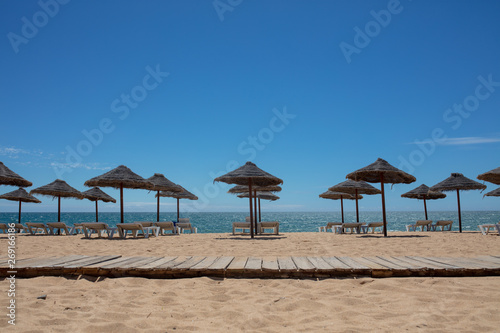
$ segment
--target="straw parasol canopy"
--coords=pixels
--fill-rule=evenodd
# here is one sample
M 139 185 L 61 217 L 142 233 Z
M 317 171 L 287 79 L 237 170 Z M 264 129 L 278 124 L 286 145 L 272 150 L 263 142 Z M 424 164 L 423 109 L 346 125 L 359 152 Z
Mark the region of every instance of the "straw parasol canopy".
M 167 179 L 164 175 L 159 173 L 155 173 L 152 177 L 148 178 L 147 180 L 154 184 L 154 190 L 157 191 L 156 198 L 157 196 L 157 222 L 159 222 L 160 208 L 160 197 L 159 195 L 160 191 L 181 192 L 182 190 L 179 186 Z
M 476 177 L 480 180 L 487 181 L 495 184 L 500 185 L 500 167 L 497 168 L 482 174 L 481 174 Z
M 254 212 L 256 217 L 258 213 L 259 220 L 260 223 L 262 221 L 261 216 L 261 199 L 266 200 L 273 201 L 281 199 L 270 191 L 266 191 L 262 190 L 260 191 L 254 191 L 253 195 L 254 199 L 255 207 L 258 212 Z M 248 189 L 248 187 L 246 192 L 243 192 L 238 195 L 239 198 L 246 198 L 250 196 Z M 270 188 L 271 186 L 269 187 L 255 187 L 258 188 Z M 258 198 L 258 202 L 256 204 L 255 202 Z M 257 206 L 258 204 L 258 208 L 257 210 Z M 257 218 L 254 219 L 257 220 Z
M 431 191 L 456 191 L 457 195 L 458 210 L 459 224 L 459 231 L 462 232 L 461 218 L 460 197 L 459 190 L 482 190 L 486 189 L 486 185 L 480 183 L 465 177 L 460 173 L 452 173 L 450 177 L 439 183 L 435 185 L 430 188 Z
M 54 198 L 58 197 L 58 222 L 60 222 L 61 202 L 61 197 L 68 198 L 84 199 L 84 195 L 79 191 L 69 185 L 65 181 L 57 179 L 51 183 L 37 188 L 30 191 L 30 194 L 39 194 L 47 196 L 50 196 Z
M 366 194 L 368 195 L 379 194 L 382 192 L 369 184 L 363 181 L 356 181 L 349 179 L 345 181 L 329 188 L 329 191 L 338 192 L 342 192 L 352 194 L 356 197 L 356 219 L 359 223 L 359 211 L 357 195 L 360 194 Z
M 375 162 L 365 167 L 351 173 L 346 176 L 346 178 L 358 181 L 362 180 L 371 183 L 381 183 L 382 208 L 384 228 L 384 236 L 387 237 L 387 222 L 385 204 L 385 200 L 384 183 L 403 183 L 408 184 L 416 181 L 415 177 L 403 171 L 396 168 L 383 159 L 378 158 Z
M 32 182 L 26 180 L 8 168 L 1 162 L 0 163 L 0 185 L 6 185 L 22 187 L 28 187 L 32 186 Z
M 500 188 L 498 188 L 494 190 L 487 193 L 483 195 L 483 197 L 486 196 L 493 196 L 497 197 L 500 196 Z
M 279 186 L 275 185 L 270 185 L 272 186 L 255 186 L 251 188 L 255 192 L 259 191 L 264 192 L 262 191 L 269 192 L 279 192 L 283 189 Z M 237 185 L 229 189 L 227 193 L 235 194 L 238 193 L 245 193 L 249 192 L 249 190 L 248 186 L 244 185 Z
M 0 199 L 4 199 L 14 201 L 18 201 L 19 203 L 19 212 L 18 223 L 21 223 L 21 202 L 41 203 L 41 201 L 34 197 L 28 194 L 28 192 L 22 188 L 18 188 L 20 189 L 11 192 L 0 195 Z
M 426 220 L 428 220 L 427 208 L 426 204 L 426 200 L 432 200 L 441 199 L 446 197 L 446 194 L 442 193 L 443 192 L 431 191 L 430 192 L 429 187 L 424 184 L 423 184 L 418 187 L 412 190 L 401 195 L 401 197 L 405 198 L 418 199 L 422 199 L 424 203 L 425 217 Z
M 116 202 L 116 200 L 112 197 L 107 194 L 97 187 L 95 187 L 82 193 L 85 197 L 87 199 L 91 201 L 95 201 L 96 215 L 96 222 L 98 222 L 98 201 L 109 202 L 117 203 Z
M 344 218 L 343 199 L 353 200 L 356 199 L 363 199 L 362 195 L 357 194 L 357 198 L 353 195 L 347 193 L 341 192 L 335 192 L 329 190 L 319 195 L 320 198 L 336 200 L 341 200 L 341 209 L 342 223 L 344 223 Z
M 251 231 L 251 238 L 254 238 L 254 231 L 253 224 L 254 222 L 252 204 L 253 190 L 252 186 L 262 186 L 279 185 L 283 184 L 283 180 L 272 175 L 264 171 L 251 162 L 246 162 L 246 164 L 222 176 L 215 178 L 214 181 L 223 182 L 230 184 L 243 185 L 247 185 L 249 188 L 249 203 L 250 209 Z
M 86 181 L 83 185 L 90 187 L 98 186 L 101 187 L 110 187 L 120 189 L 120 213 L 121 223 L 124 223 L 123 210 L 123 188 L 138 189 L 154 190 L 154 184 L 146 180 L 132 171 L 127 167 L 121 164 L 120 166 L 101 175 Z
M 175 185 L 181 190 L 180 192 L 166 191 L 162 191 L 156 194 L 157 197 L 172 197 L 177 199 L 177 221 L 179 221 L 179 200 L 181 199 L 198 200 L 198 197 L 181 186 L 179 185 Z

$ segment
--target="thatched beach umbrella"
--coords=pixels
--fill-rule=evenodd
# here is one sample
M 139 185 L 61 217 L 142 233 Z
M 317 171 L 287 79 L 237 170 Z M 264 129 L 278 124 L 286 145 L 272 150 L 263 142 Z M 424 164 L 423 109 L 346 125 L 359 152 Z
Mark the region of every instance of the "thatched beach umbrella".
M 84 195 L 79 191 L 72 187 L 62 180 L 57 179 L 51 183 L 32 190 L 31 189 L 30 194 L 39 194 L 47 196 L 56 197 L 58 198 L 58 222 L 60 222 L 61 202 L 61 197 L 68 198 L 84 199 Z
M 344 217 L 343 200 L 346 199 L 348 200 L 361 199 L 363 198 L 363 196 L 358 194 L 356 197 L 350 194 L 342 192 L 337 192 L 331 191 L 329 190 L 319 195 L 320 198 L 335 200 L 341 200 L 341 209 L 342 223 L 344 223 Z
M 163 174 L 156 173 L 151 177 L 147 179 L 147 180 L 154 184 L 154 190 L 157 191 L 156 198 L 157 196 L 157 222 L 159 222 L 160 208 L 160 194 L 159 196 L 160 191 L 181 192 L 182 190 L 179 186 L 167 179 Z
M 0 195 L 0 199 L 4 199 L 14 201 L 19 201 L 19 212 L 18 223 L 21 223 L 21 202 L 41 203 L 41 201 L 34 197 L 28 194 L 28 192 L 22 188 L 18 188 L 20 189 L 11 192 Z
M 8 168 L 1 162 L 0 163 L 0 185 L 6 185 L 22 187 L 28 187 L 32 186 L 32 182 L 30 182 L 26 180 Z
M 494 190 L 487 193 L 483 195 L 483 197 L 486 196 L 492 196 L 499 197 L 500 195 L 500 188 L 498 188 Z
M 148 181 L 131 171 L 128 167 L 122 165 L 101 175 L 86 181 L 83 185 L 90 187 L 98 186 L 101 187 L 111 187 L 116 189 L 120 189 L 120 215 L 121 223 L 124 223 L 123 208 L 123 188 L 154 190 L 154 184 Z
M 258 199 L 258 210 L 259 222 L 261 222 L 261 199 L 265 200 L 274 201 L 280 199 L 279 197 L 269 191 L 254 191 L 254 198 Z M 245 198 L 249 197 L 249 192 L 248 191 L 242 193 L 237 196 L 240 198 Z M 273 186 L 268 186 L 270 187 L 255 187 L 258 188 L 270 188 Z M 277 187 L 279 186 L 274 186 Z
M 354 195 L 356 202 L 356 221 L 359 222 L 359 215 L 358 200 L 357 198 L 358 194 L 365 194 L 370 195 L 379 194 L 382 192 L 369 184 L 363 181 L 356 181 L 349 179 L 329 188 L 329 191 L 337 192 L 341 192 L 348 193 Z
M 427 208 L 426 204 L 426 200 L 432 200 L 441 199 L 446 197 L 446 194 L 442 193 L 443 192 L 431 191 L 430 192 L 429 187 L 424 184 L 423 184 L 418 187 L 412 190 L 401 195 L 401 197 L 407 198 L 418 199 L 422 199 L 424 203 L 425 217 L 426 220 L 428 220 Z
M 85 197 L 87 199 L 91 201 L 95 201 L 96 218 L 96 222 L 98 222 L 98 201 L 109 202 L 117 203 L 116 202 L 116 200 L 112 197 L 107 194 L 97 187 L 95 187 L 82 193 Z
M 500 167 L 497 168 L 482 174 L 481 174 L 476 177 L 480 180 L 487 181 L 495 184 L 500 185 Z
M 254 238 L 254 234 L 253 223 L 254 223 L 252 206 L 253 186 L 266 186 L 283 184 L 283 180 L 280 179 L 264 171 L 251 162 L 246 162 L 246 164 L 222 176 L 215 178 L 213 182 L 218 181 L 238 185 L 247 185 L 249 188 L 249 204 L 250 208 L 251 230 L 251 238 Z
M 255 186 L 251 189 L 253 189 L 254 204 L 255 220 L 257 220 L 257 207 L 258 205 L 259 215 L 259 222 L 261 221 L 260 206 L 260 198 L 257 197 L 256 194 L 258 191 L 265 192 L 279 192 L 283 189 L 279 186 L 275 185 L 272 185 L 268 186 Z M 247 193 L 250 191 L 249 190 L 248 186 L 244 185 L 237 185 L 228 190 L 228 193 L 234 194 L 243 193 Z M 258 204 L 257 202 L 258 199 Z
M 415 177 L 403 171 L 398 169 L 391 165 L 386 161 L 380 158 L 378 158 L 375 162 L 365 167 L 351 173 L 345 177 L 356 181 L 362 180 L 371 183 L 381 183 L 382 210 L 383 214 L 384 232 L 384 236 L 387 237 L 387 224 L 385 204 L 385 200 L 384 183 L 403 183 L 408 184 L 416 181 Z
M 166 191 L 162 191 L 156 194 L 157 197 L 161 196 L 162 197 L 172 197 L 177 199 L 177 221 L 179 221 L 179 200 L 182 199 L 194 200 L 198 200 L 198 197 L 192 193 L 188 191 L 181 186 L 179 185 L 175 185 L 181 190 L 180 192 Z
M 435 185 L 430 188 L 431 191 L 456 191 L 457 195 L 458 210 L 459 224 L 459 231 L 462 232 L 461 218 L 460 197 L 459 190 L 482 190 L 486 189 L 486 185 L 479 183 L 464 176 L 460 173 L 452 173 L 450 177 L 439 183 Z

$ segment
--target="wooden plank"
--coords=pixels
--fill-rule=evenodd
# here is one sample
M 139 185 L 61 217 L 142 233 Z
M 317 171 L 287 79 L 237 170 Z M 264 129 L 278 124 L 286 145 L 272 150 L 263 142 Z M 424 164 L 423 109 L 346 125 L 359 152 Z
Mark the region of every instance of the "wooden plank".
M 180 256 L 172 260 L 167 262 L 161 265 L 155 267 L 157 268 L 154 269 L 164 269 L 169 270 L 178 265 L 192 258 L 191 256 Z
M 362 270 L 370 269 L 370 267 L 359 263 L 359 262 L 353 260 L 352 258 L 348 257 L 335 257 L 338 259 L 348 266 L 353 269 L 364 269 Z
M 443 269 L 443 267 L 434 263 L 430 262 L 425 262 L 408 257 L 398 257 L 397 259 L 404 262 L 408 262 L 410 264 L 417 266 L 422 266 L 422 268 L 427 270 L 432 269 Z
M 32 258 L 16 259 L 15 260 L 16 266 L 19 263 L 24 262 L 28 260 L 36 260 L 40 258 L 36 258 L 30 257 Z M 7 259 L 4 263 L 0 264 L 0 267 L 8 267 L 10 263 L 7 261 L 11 259 Z M 13 258 L 12 260 L 14 260 Z
M 279 265 L 276 257 L 266 257 L 262 259 L 262 270 L 267 271 L 279 271 Z
M 193 266 L 197 264 L 206 258 L 207 257 L 201 256 L 194 256 L 180 264 L 176 266 L 172 267 L 172 270 L 188 270 Z
M 253 257 L 249 257 L 245 265 L 245 270 L 256 270 L 260 271 L 262 268 L 262 259 L 260 258 Z
M 352 268 L 341 261 L 337 258 L 333 257 L 321 257 L 323 260 L 335 269 L 348 270 L 349 270 L 351 269 Z
M 103 262 L 100 262 L 93 264 L 85 266 L 85 268 L 93 269 L 94 268 L 100 268 L 106 265 L 123 262 L 129 259 L 129 257 L 118 257 L 118 258 Z
M 62 257 L 54 257 L 47 259 L 41 259 L 32 261 L 28 263 L 24 262 L 17 266 L 16 268 L 35 268 L 46 267 L 50 267 L 55 264 L 67 261 L 70 261 L 75 256 L 66 256 Z M 79 257 L 76 258 L 79 259 Z
M 118 266 L 120 267 L 117 268 L 124 269 L 134 269 L 140 266 L 145 265 L 158 260 L 162 258 L 158 257 L 146 257 L 144 259 L 132 262 L 125 263 Z
M 414 261 L 411 263 L 408 261 L 401 260 L 401 258 L 397 257 L 386 257 L 388 258 L 383 257 L 379 257 L 379 258 L 390 261 L 408 269 L 413 270 L 422 270 L 427 268 L 421 263 Z
M 125 258 L 120 258 L 125 260 L 117 262 L 110 263 L 106 265 L 106 263 L 99 268 L 104 269 L 118 269 L 129 266 L 131 264 L 146 258 L 147 257 L 127 257 Z
M 477 259 L 498 265 L 500 265 L 500 257 L 488 256 L 478 256 Z
M 246 263 L 248 259 L 248 257 L 235 257 L 231 262 L 227 268 L 227 271 L 243 271 L 245 268 Z
M 201 271 L 205 270 L 211 265 L 219 258 L 215 256 L 209 256 L 204 259 L 197 264 L 191 267 L 190 270 L 199 271 Z
M 178 257 L 163 257 L 165 258 L 161 258 L 158 260 L 147 264 L 143 264 L 136 267 L 134 268 L 137 269 L 144 270 L 155 269 L 160 266 L 165 264 L 176 259 Z
M 380 264 L 366 259 L 361 257 L 354 257 L 356 258 L 351 258 L 352 260 L 357 262 L 362 265 L 370 267 L 371 269 L 382 270 L 390 270 L 389 267 L 385 266 Z
M 96 256 L 90 257 L 86 259 L 78 260 L 65 265 L 64 267 L 67 268 L 74 268 L 83 267 L 99 263 L 103 263 L 103 262 L 112 260 L 121 257 L 121 255 L 110 255 L 106 256 Z
M 423 263 L 429 267 L 429 268 L 440 269 L 454 269 L 461 268 L 455 266 L 444 263 L 440 263 L 429 259 L 429 258 L 413 256 L 407 256 L 407 258 L 415 260 Z
M 230 265 L 234 258 L 235 257 L 223 256 L 225 257 L 220 257 L 213 263 L 209 266 L 208 265 L 207 270 L 224 270 Z
M 380 258 L 375 256 L 376 257 L 362 257 L 367 260 L 368 260 L 385 267 L 392 270 L 407 270 L 407 268 L 400 265 L 391 261 Z
M 307 257 L 307 258 L 315 268 L 316 270 L 321 271 L 333 270 L 333 267 L 320 257 Z
M 438 257 L 433 259 L 441 261 L 450 264 L 468 269 L 494 269 L 499 267 L 498 265 L 490 264 L 486 262 L 481 262 L 480 260 L 476 260 L 471 258 L 448 258 Z
M 308 257 L 292 257 L 292 259 L 296 266 L 299 271 L 315 271 L 316 269 L 316 267 L 306 258 Z
M 278 257 L 277 259 L 280 271 L 297 271 L 297 268 L 294 262 L 291 257 Z
M 55 256 L 51 256 L 53 257 L 39 258 L 34 258 L 26 259 L 16 260 L 16 263 L 15 268 L 23 268 L 28 267 L 32 264 L 37 262 L 41 260 L 45 260 L 57 258 L 59 258 Z

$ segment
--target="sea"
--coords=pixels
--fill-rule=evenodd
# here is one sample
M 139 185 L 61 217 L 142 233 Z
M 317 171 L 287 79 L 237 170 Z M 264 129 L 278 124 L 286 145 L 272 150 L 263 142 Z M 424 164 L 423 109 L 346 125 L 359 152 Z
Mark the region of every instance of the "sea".
M 280 232 L 317 232 L 319 227 L 324 225 L 328 222 L 341 222 L 341 213 L 329 212 L 262 212 L 262 221 L 280 221 Z M 180 218 L 190 218 L 191 223 L 197 227 L 199 233 L 227 233 L 232 231 L 232 222 L 242 222 L 249 213 L 239 212 L 195 212 L 181 213 Z M 467 231 L 478 231 L 478 225 L 500 223 L 500 211 L 462 211 L 462 230 Z M 406 225 L 426 218 L 423 211 L 397 211 L 395 212 L 387 212 L 388 231 L 406 231 Z M 95 221 L 95 212 L 73 212 L 67 213 L 61 212 L 61 220 L 71 227 L 74 223 Z M 22 214 L 22 222 L 52 222 L 57 221 L 57 213 L 39 213 L 27 212 Z M 428 213 L 428 218 L 433 221 L 442 220 L 454 220 L 452 230 L 458 231 L 458 211 L 438 211 Z M 125 222 L 146 221 L 156 221 L 156 213 L 127 212 L 123 214 Z M 99 222 L 104 222 L 114 227 L 120 221 L 120 213 L 114 213 L 101 212 L 99 216 Z M 360 222 L 373 222 L 382 221 L 382 212 L 360 212 Z M 0 222 L 18 222 L 18 213 L 0 213 Z M 160 221 L 174 221 L 178 218 L 176 212 L 170 213 L 160 213 Z M 356 222 L 355 212 L 344 212 L 345 222 Z

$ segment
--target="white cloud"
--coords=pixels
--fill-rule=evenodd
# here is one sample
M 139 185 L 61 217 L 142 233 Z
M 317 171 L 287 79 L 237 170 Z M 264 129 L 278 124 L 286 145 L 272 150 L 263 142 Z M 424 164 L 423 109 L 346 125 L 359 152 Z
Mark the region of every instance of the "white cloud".
M 435 141 L 436 144 L 445 146 L 471 145 L 481 144 L 496 143 L 500 142 L 500 138 L 496 138 L 492 137 L 489 138 L 485 137 L 459 137 L 457 138 L 446 138 L 440 139 Z M 431 143 L 431 140 L 424 140 L 422 141 L 415 141 L 410 144 L 420 144 Z

